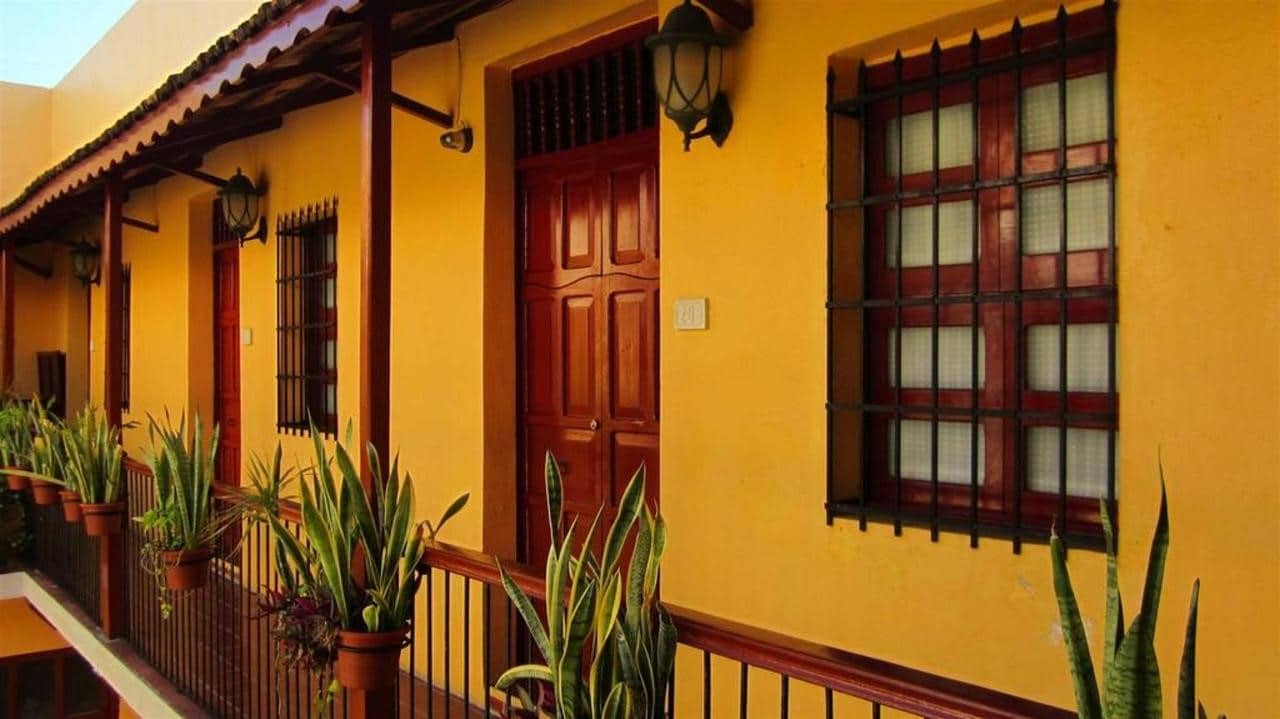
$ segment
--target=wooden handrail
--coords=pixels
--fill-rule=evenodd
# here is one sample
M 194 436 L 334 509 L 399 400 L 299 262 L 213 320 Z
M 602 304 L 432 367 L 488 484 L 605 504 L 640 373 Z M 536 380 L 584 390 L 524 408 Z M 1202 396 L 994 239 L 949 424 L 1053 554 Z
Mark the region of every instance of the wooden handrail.
M 925 717 L 941 719 L 1070 719 L 1074 712 L 949 678 L 665 603 L 676 626 L 680 643 L 688 647 L 845 694 Z M 496 558 L 471 549 L 427 540 L 422 565 L 424 571 L 435 569 L 501 587 L 501 579 Z M 534 600 L 546 600 L 544 574 L 530 565 L 502 560 L 502 566 L 519 587 Z M 301 523 L 300 509 L 296 501 L 282 501 L 281 516 L 287 521 Z M 127 469 L 150 475 L 150 468 L 126 457 Z M 221 485 L 214 490 L 221 496 L 234 496 L 240 489 Z
M 944 719 L 976 718 L 993 719 L 1068 719 L 1075 716 L 1072 712 L 986 688 L 717 617 L 686 608 L 663 603 L 676 625 L 680 644 L 846 694 L 925 717 Z M 482 553 L 442 543 L 428 542 L 423 560 L 424 567 L 449 572 L 494 585 L 501 585 L 496 559 Z M 502 565 L 510 576 L 532 599 L 545 600 L 544 576 L 529 565 L 503 561 Z

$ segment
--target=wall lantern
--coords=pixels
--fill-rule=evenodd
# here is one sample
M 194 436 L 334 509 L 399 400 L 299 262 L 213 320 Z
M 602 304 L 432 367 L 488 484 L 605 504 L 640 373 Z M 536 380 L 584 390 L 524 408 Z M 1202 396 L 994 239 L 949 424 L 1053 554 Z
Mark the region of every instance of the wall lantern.
M 261 191 L 237 168 L 236 173 L 221 186 L 218 193 L 224 221 L 228 229 L 238 237 L 242 246 L 245 241 L 256 239 L 265 244 L 267 240 L 266 218 L 260 216 L 260 207 Z M 248 234 L 257 227 L 257 233 L 251 236 Z
M 733 119 L 727 98 L 720 92 L 724 48 L 730 44 L 729 36 L 716 31 L 707 12 L 692 4 L 692 0 L 686 0 L 667 15 L 658 33 L 647 38 L 645 44 L 653 54 L 654 76 L 658 98 L 667 117 L 674 121 L 684 135 L 684 149 L 688 152 L 691 140 L 709 136 L 719 147 L 723 145 L 731 129 Z M 706 121 L 702 130 L 694 130 L 701 121 Z
M 72 273 L 83 285 L 96 284 L 100 283 L 101 271 L 100 263 L 101 255 L 100 247 L 82 239 L 81 241 L 72 245 L 70 249 L 70 254 L 72 262 Z

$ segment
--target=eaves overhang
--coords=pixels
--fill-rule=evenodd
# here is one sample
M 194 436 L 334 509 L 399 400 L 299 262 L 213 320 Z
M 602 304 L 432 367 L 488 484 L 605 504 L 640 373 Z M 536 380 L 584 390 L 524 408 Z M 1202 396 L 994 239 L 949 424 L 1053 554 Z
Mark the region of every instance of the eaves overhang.
M 102 178 L 112 172 L 129 188 L 150 184 L 172 173 L 169 168 L 198 165 L 202 154 L 223 143 L 280 127 L 283 114 L 353 93 L 351 82 L 334 82 L 356 77 L 360 58 L 361 11 L 368 0 L 269 0 L 235 29 L 218 40 L 105 131 L 40 176 L 0 210 L 0 240 L 24 244 L 77 215 L 100 206 Z M 394 49 L 397 53 L 451 39 L 457 24 L 510 0 L 377 0 L 392 5 Z

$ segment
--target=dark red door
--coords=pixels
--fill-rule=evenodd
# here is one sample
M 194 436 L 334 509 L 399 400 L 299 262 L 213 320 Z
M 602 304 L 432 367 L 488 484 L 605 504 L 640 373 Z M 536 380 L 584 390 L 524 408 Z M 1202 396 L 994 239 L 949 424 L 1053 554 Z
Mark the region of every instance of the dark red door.
M 549 547 L 544 488 L 544 458 L 548 449 L 558 458 L 564 482 L 566 523 L 578 518 L 583 533 L 600 506 L 609 520 L 630 477 L 643 462 L 647 467 L 647 496 L 655 504 L 658 496 L 658 185 L 656 132 L 645 133 L 523 163 L 519 179 L 521 263 L 520 322 L 522 361 L 522 543 L 526 557 L 540 561 Z
M 239 244 L 223 223 L 219 206 L 215 201 L 214 214 L 213 292 L 214 418 L 221 430 L 215 470 L 218 482 L 234 486 L 240 485 L 241 448 L 240 437 L 240 368 L 239 353 L 240 339 L 239 306 Z

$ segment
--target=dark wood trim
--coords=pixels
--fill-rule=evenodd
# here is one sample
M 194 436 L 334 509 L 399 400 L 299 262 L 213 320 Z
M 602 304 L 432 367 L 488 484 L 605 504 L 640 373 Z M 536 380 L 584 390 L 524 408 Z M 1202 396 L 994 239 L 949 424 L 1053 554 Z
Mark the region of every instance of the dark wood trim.
M 152 233 L 159 233 L 159 228 L 158 224 L 151 223 L 133 218 L 123 216 L 121 219 L 122 224 L 128 226 L 143 230 Z
M 173 174 L 186 176 L 216 187 L 220 189 L 226 184 L 227 179 L 198 170 L 179 166 L 160 163 L 152 163 L 157 167 Z
M 374 479 L 364 447 L 372 447 L 384 461 L 389 460 L 391 309 L 391 119 L 392 97 L 391 9 L 389 0 L 370 0 L 364 4 L 364 21 L 361 27 L 360 122 L 362 204 L 361 219 L 359 421 L 361 479 L 366 491 L 372 496 Z M 349 692 L 348 716 L 354 719 L 394 716 L 396 707 L 395 688 L 387 690 Z M 363 564 L 358 562 L 352 568 L 357 580 L 362 580 Z
M 436 109 L 393 91 L 390 94 L 390 102 L 394 108 L 447 129 L 452 127 L 454 121 L 452 115 Z M 354 91 L 360 91 L 360 78 L 331 68 L 316 70 L 317 75 L 329 82 L 338 86 Z
M 682 607 L 664 604 L 674 621 L 681 645 L 784 675 L 841 693 L 855 696 L 919 716 L 946 719 L 982 717 L 992 719 L 1067 719 L 1075 713 L 993 690 L 813 642 L 727 620 Z M 427 542 L 422 566 L 500 586 L 500 577 L 496 560 L 488 555 L 442 543 Z M 530 566 L 503 560 L 502 565 L 518 586 L 534 600 L 545 600 L 544 576 Z
M 103 344 L 104 386 L 103 406 L 107 421 L 114 426 L 120 426 L 122 421 L 122 392 L 123 280 L 122 251 L 123 221 L 123 191 L 119 176 L 108 176 L 104 189 L 103 233 L 101 261 L 102 287 L 104 298 L 104 340 Z M 104 636 L 110 638 L 124 636 L 127 621 L 125 557 L 123 532 L 103 537 L 99 542 L 99 584 L 100 614 Z
M 0 340 L 0 390 L 7 390 L 12 386 L 14 378 L 14 344 L 15 340 L 14 321 L 14 266 L 16 262 L 16 249 L 10 244 L 0 245 L 0 319 L 3 335 Z
M 14 254 L 13 261 L 17 267 L 33 274 L 47 280 L 53 277 L 54 272 L 51 266 L 46 267 L 35 262 Z
M 739 31 L 746 31 L 754 25 L 754 11 L 748 0 L 697 0 L 709 10 L 719 16 L 727 23 Z

